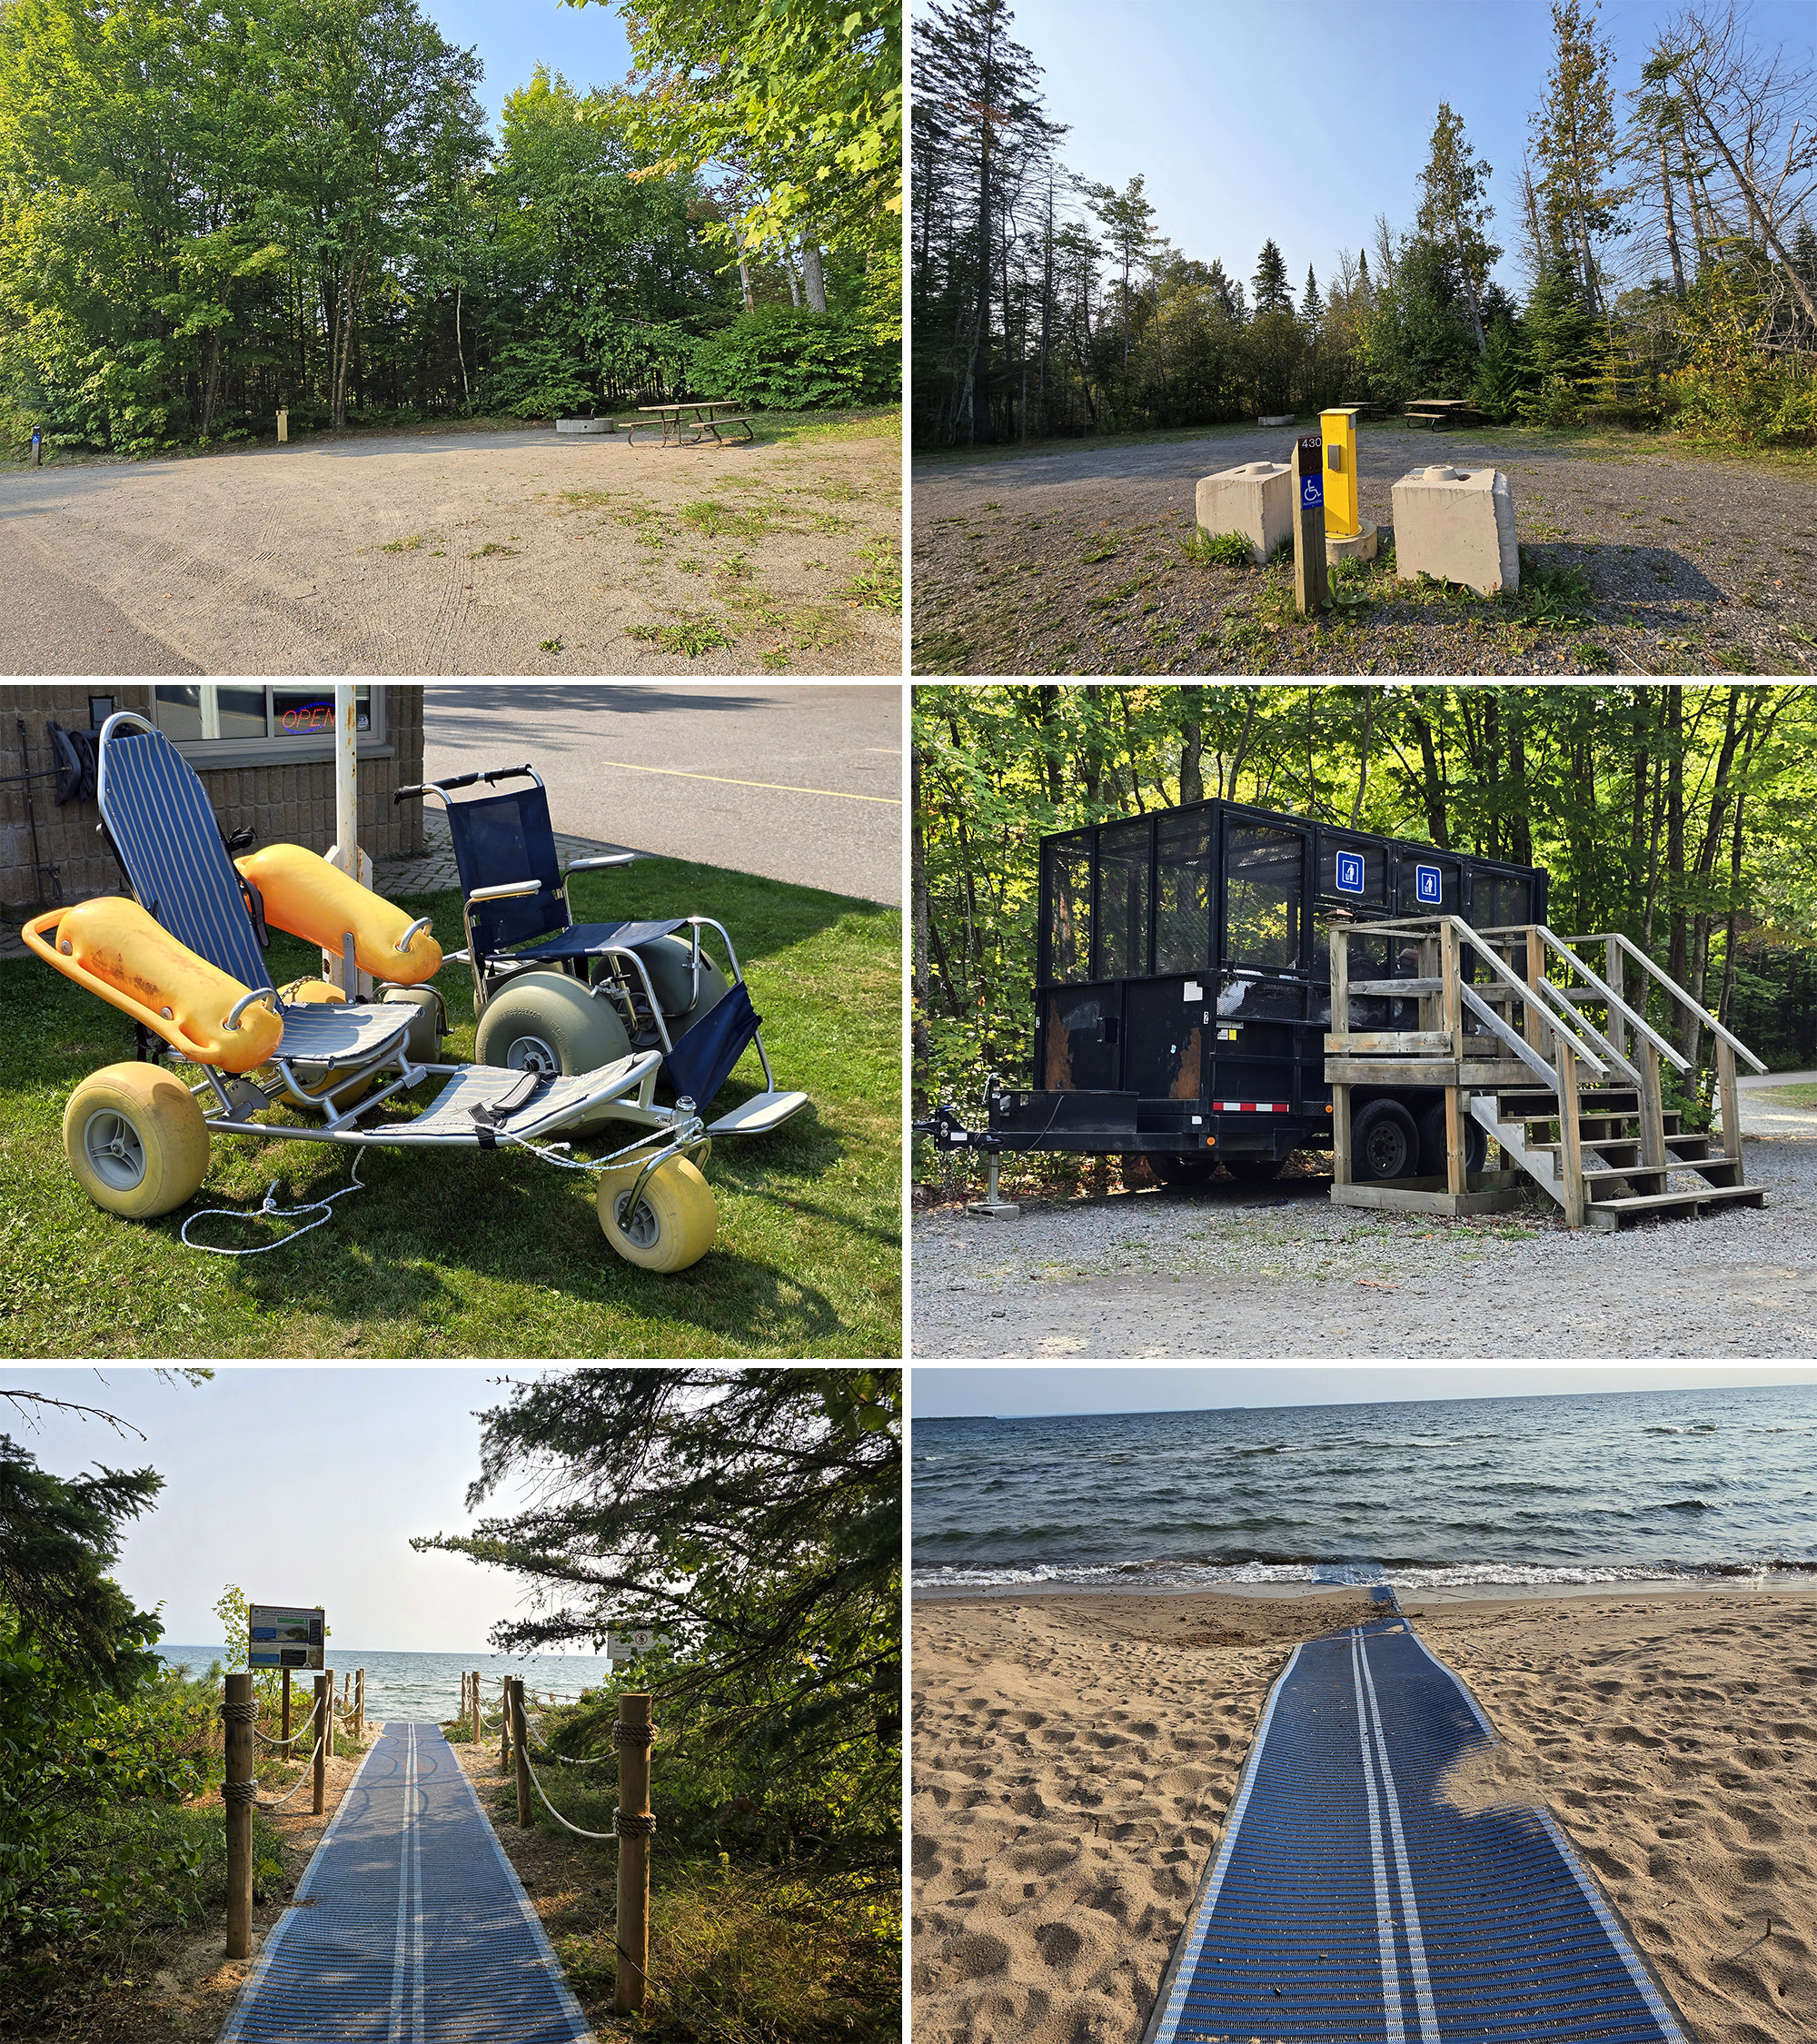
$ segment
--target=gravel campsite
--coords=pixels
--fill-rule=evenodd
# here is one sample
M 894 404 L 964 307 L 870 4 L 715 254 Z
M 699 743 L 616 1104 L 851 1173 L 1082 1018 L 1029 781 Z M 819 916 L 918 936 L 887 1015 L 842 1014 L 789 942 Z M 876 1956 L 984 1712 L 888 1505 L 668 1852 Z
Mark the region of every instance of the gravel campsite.
M 552 425 L 476 425 L 334 435 L 202 458 L 73 462 L 0 472 L 0 579 L 15 595 L 0 623 L 0 670 L 22 673 L 588 674 L 899 673 L 900 663 L 900 415 L 885 411 L 759 421 L 755 443 L 659 446 L 654 432 L 558 435 Z
M 1198 477 L 1253 461 L 1287 460 L 1296 432 L 1316 430 L 1316 419 L 1294 428 L 1244 425 L 1046 444 L 1038 453 L 995 447 L 917 456 L 914 468 L 914 670 L 915 673 L 1610 674 L 1803 673 L 1817 671 L 1817 471 L 1798 458 L 1719 459 L 1650 434 L 1461 429 L 1435 434 L 1391 420 L 1360 424 L 1361 517 L 1380 526 L 1381 559 L 1335 578 L 1341 608 L 1316 626 L 1295 617 L 1290 558 L 1259 568 L 1198 564 L 1187 557 Z M 1501 469 L 1510 479 L 1524 568 L 1520 595 L 1484 599 L 1453 586 L 1396 583 L 1392 571 L 1392 484 L 1431 463 Z
M 1015 1221 L 968 1216 L 961 1202 L 928 1207 L 914 1233 L 914 1354 L 924 1359 L 1003 1355 L 1157 1358 L 1192 1356 L 1448 1358 L 1521 1354 L 1581 1357 L 1805 1356 L 1817 1345 L 1817 1111 L 1774 1103 L 1771 1086 L 1743 1089 L 1743 1151 L 1748 1182 L 1769 1188 L 1764 1211 L 1733 1211 L 1607 1234 L 1567 1231 L 1542 1194 L 1524 1211 L 1458 1220 L 1334 1206 L 1323 1163 L 1302 1155 L 1279 1181 L 1260 1192 L 1226 1180 L 1195 1193 L 1151 1186 L 1099 1198 L 1027 1202 Z

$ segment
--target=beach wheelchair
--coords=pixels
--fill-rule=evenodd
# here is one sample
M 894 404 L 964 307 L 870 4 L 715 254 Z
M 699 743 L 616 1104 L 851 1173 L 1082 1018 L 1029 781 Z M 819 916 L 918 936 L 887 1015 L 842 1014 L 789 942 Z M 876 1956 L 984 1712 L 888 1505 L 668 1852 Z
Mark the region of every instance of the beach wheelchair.
M 78 1182 L 100 1206 L 130 1218 L 150 1219 L 183 1206 L 204 1182 L 215 1134 L 403 1149 L 491 1149 L 515 1144 L 559 1164 L 573 1132 L 609 1128 L 621 1145 L 581 1167 L 597 1172 L 600 1224 L 611 1245 L 630 1261 L 658 1272 L 687 1268 L 710 1247 L 716 1228 L 713 1196 L 700 1171 L 715 1133 L 687 1096 L 666 1107 L 655 1100 L 662 1052 L 629 1048 L 582 1071 L 440 1062 L 444 1016 L 431 980 L 443 961 L 427 918 L 415 920 L 307 848 L 277 843 L 235 860 L 223 841 L 199 778 L 169 740 L 142 716 L 121 711 L 107 719 L 98 740 L 97 796 L 103 824 L 135 898 L 100 897 L 35 916 L 22 933 L 35 955 L 135 1020 L 140 1059 L 94 1072 L 72 1093 L 63 1121 L 65 1149 Z M 376 982 L 378 999 L 351 1000 L 320 979 L 274 987 L 263 960 L 270 926 L 340 954 L 349 987 L 362 970 Z M 404 1097 L 434 1077 L 445 1083 L 414 1113 Z M 263 1118 L 281 1106 L 303 1111 L 303 1123 Z M 166 1067 L 175 1063 L 200 1068 L 194 1085 Z
M 777 1090 L 756 1014 L 730 935 L 707 915 L 594 923 L 576 923 L 567 892 L 572 873 L 628 866 L 635 855 L 622 852 L 560 864 L 543 781 L 529 764 L 455 776 L 398 790 L 394 800 L 438 799 L 445 813 L 461 881 L 466 949 L 449 956 L 471 966 L 478 1021 L 476 1054 L 481 1063 L 570 1075 L 641 1051 L 660 1055 L 662 1081 L 677 1100 L 707 1107 L 748 1047 L 756 1048 L 765 1088 L 714 1122 L 711 1134 L 758 1134 L 775 1127 L 806 1105 L 806 1095 Z M 453 801 L 452 791 L 479 785 L 488 792 Z M 702 941 L 707 931 L 718 941 L 717 959 Z

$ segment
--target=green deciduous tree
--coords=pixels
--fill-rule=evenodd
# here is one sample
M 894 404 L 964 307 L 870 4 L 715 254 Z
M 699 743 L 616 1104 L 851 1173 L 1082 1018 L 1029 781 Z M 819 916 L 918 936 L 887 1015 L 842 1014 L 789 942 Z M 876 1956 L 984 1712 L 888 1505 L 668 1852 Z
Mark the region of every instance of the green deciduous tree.
M 531 1597 L 530 1613 L 494 1627 L 493 1642 L 505 1652 L 579 1641 L 601 1650 L 608 1632 L 647 1623 L 670 1637 L 671 1650 L 656 1690 L 719 1722 L 723 1735 L 769 1751 L 781 1764 L 808 1769 L 831 1764 L 862 1774 L 873 1800 L 893 1783 L 900 1667 L 901 1496 L 899 1372 L 699 1366 L 655 1370 L 592 1368 L 513 1387 L 506 1402 L 484 1413 L 481 1473 L 468 1496 L 476 1508 L 514 1479 L 529 1486 L 532 1502 L 509 1515 L 482 1520 L 472 1533 L 418 1537 L 412 1545 L 459 1553 L 516 1575 Z

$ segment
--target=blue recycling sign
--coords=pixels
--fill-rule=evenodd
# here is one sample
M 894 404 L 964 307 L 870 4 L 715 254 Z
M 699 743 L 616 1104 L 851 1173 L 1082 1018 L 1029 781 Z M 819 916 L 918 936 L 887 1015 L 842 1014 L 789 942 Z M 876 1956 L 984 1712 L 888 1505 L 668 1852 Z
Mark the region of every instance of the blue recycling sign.
M 1318 475 L 1309 475 L 1303 478 L 1301 483 L 1301 503 L 1303 508 L 1310 509 L 1322 507 L 1324 502 L 1322 481 Z
M 1361 853 L 1339 851 L 1335 858 L 1335 887 L 1337 892 L 1361 896 L 1365 891 L 1365 860 Z
M 1435 866 L 1420 864 L 1415 867 L 1416 887 L 1416 899 L 1421 904 L 1437 906 L 1442 904 L 1442 870 Z

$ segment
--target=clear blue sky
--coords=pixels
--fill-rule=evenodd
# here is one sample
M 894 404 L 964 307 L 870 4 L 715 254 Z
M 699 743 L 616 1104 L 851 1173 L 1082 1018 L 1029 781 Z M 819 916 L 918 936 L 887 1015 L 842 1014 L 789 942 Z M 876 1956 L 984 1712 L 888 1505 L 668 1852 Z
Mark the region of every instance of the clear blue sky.
M 195 1389 L 138 1367 L 2 1367 L 0 1387 L 38 1390 L 108 1411 L 139 1426 L 149 1438 L 118 1437 L 101 1423 L 45 1413 L 35 1429 L 11 1405 L 0 1401 L 0 1428 L 60 1476 L 99 1463 L 116 1469 L 154 1468 L 166 1481 L 159 1503 L 127 1533 L 115 1578 L 143 1609 L 163 1602 L 167 1641 L 208 1645 L 222 1637 L 213 1607 L 226 1583 L 238 1583 L 253 1601 L 324 1605 L 337 1650 L 485 1652 L 490 1625 L 518 1612 L 519 1582 L 508 1573 L 452 1554 L 412 1553 L 411 1535 L 467 1529 L 463 1493 L 479 1470 L 479 1410 L 503 1401 L 501 1379 L 543 1374 L 482 1369 L 223 1367 Z
M 1643 1364 L 1626 1368 L 1575 1365 L 1556 1367 L 1505 1366 L 1168 1367 L 944 1366 L 919 1364 L 914 1369 L 909 1408 L 914 1418 L 971 1416 L 1018 1417 L 1514 1396 L 1608 1391 L 1673 1390 L 1817 1382 L 1817 1365 Z
M 477 49 L 486 73 L 479 93 L 497 138 L 501 106 L 508 93 L 529 81 L 538 62 L 562 74 L 579 90 L 622 82 L 630 67 L 630 55 L 619 10 L 612 5 L 564 5 L 557 0 L 423 0 L 423 11 L 451 44 Z
M 1326 287 L 1339 247 L 1365 248 L 1379 210 L 1398 228 L 1411 228 L 1438 102 L 1447 98 L 1493 172 L 1491 237 L 1508 250 L 1494 273 L 1519 295 L 1517 179 L 1530 111 L 1539 104 L 1553 55 L 1549 0 L 1014 0 L 1014 35 L 1043 67 L 1048 116 L 1069 124 L 1059 158 L 1076 174 L 1120 188 L 1143 173 L 1159 231 L 1192 259 L 1218 259 L 1246 284 L 1267 237 L 1280 244 L 1297 299 L 1310 263 Z M 1619 113 L 1657 29 L 1676 9 L 1660 0 L 1611 0 L 1599 10 L 1599 32 L 1614 45 Z M 1753 18 L 1761 39 L 1812 62 L 1817 19 L 1811 0 L 1754 0 Z

